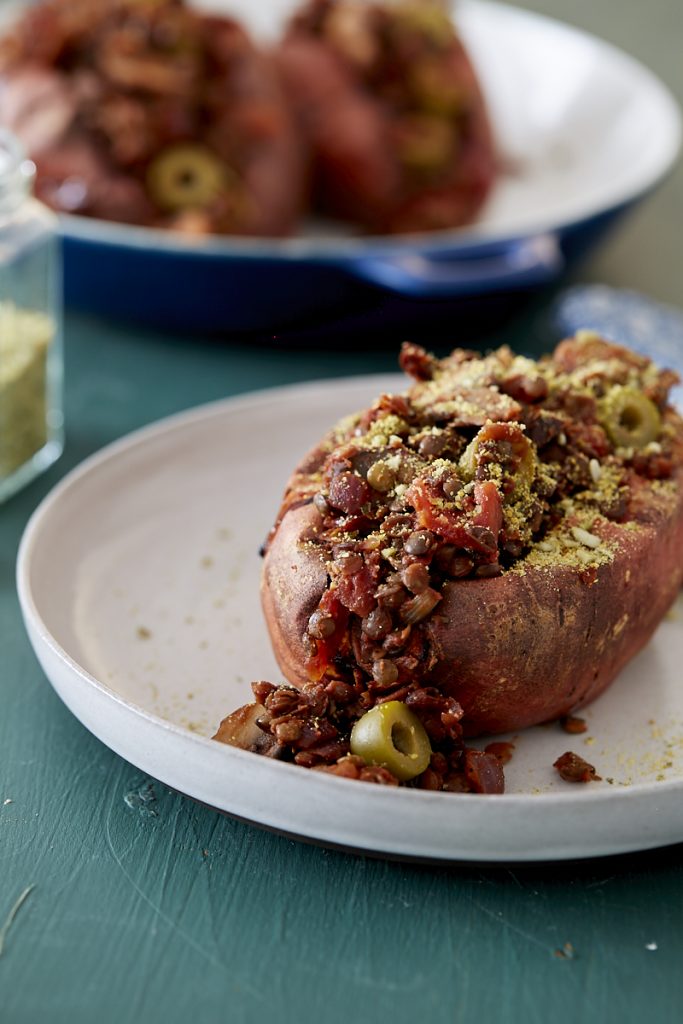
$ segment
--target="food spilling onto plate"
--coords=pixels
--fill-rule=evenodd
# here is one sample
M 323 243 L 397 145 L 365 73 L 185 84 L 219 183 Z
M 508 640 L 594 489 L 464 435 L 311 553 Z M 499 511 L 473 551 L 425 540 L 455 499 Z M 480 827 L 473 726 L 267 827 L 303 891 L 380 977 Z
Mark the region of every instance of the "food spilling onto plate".
M 581 331 L 536 362 L 502 347 L 484 356 L 459 348 L 441 360 L 412 344 L 402 346 L 400 365 L 415 382 L 402 394 L 381 394 L 371 407 L 336 424 L 293 472 L 265 548 L 261 600 L 275 654 L 286 683 L 254 682 L 254 700 L 225 718 L 214 738 L 258 753 L 349 778 L 449 792 L 501 793 L 512 743 L 503 740 L 475 748 L 470 740 L 559 720 L 567 731 L 581 731 L 576 711 L 598 697 L 649 639 L 673 602 L 683 578 L 683 421 L 667 400 L 678 375 L 590 331 Z M 567 782 L 599 781 L 596 769 L 568 750 L 554 767 Z
M 0 122 L 20 136 L 37 168 L 36 193 L 57 211 L 146 226 L 169 228 L 193 235 L 220 234 L 279 236 L 293 233 L 308 213 L 322 213 L 342 219 L 358 230 L 396 232 L 460 226 L 474 218 L 491 188 L 496 166 L 485 106 L 474 71 L 441 0 L 399 0 L 380 4 L 353 0 L 312 0 L 295 14 L 280 44 L 266 52 L 234 18 L 197 10 L 179 0 L 43 0 L 29 8 L 0 41 Z

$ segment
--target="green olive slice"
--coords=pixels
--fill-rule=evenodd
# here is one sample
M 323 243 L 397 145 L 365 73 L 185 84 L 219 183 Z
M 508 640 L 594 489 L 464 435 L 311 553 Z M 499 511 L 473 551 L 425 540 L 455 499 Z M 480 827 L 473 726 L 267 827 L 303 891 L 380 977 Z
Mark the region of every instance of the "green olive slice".
M 170 146 L 159 154 L 151 163 L 147 172 L 147 187 L 151 198 L 163 209 L 176 211 L 193 208 L 206 208 L 227 188 L 233 178 L 232 173 L 225 163 L 208 148 L 198 144 L 189 143 Z
M 441 0 L 403 0 L 394 7 L 392 12 L 396 25 L 420 36 L 441 49 L 447 47 L 455 37 L 455 31 L 453 23 Z
M 410 72 L 408 84 L 411 93 L 420 109 L 437 116 L 452 117 L 466 109 L 467 96 L 462 86 L 454 80 L 449 67 L 442 62 L 428 58 L 414 65 Z
M 600 406 L 600 420 L 612 442 L 618 447 L 642 448 L 657 439 L 661 430 L 661 416 L 655 404 L 645 395 L 633 387 L 625 386 L 614 386 L 603 399 Z
M 491 423 L 484 425 L 460 456 L 459 469 L 464 478 L 469 481 L 475 478 L 483 446 L 487 444 L 495 445 L 502 441 L 512 446 L 512 454 L 515 461 L 511 468 L 512 491 L 507 496 L 508 502 L 532 486 L 536 474 L 537 459 L 534 447 L 517 424 Z
M 403 116 L 397 126 L 397 154 L 402 164 L 410 170 L 431 172 L 442 169 L 451 162 L 457 143 L 456 135 L 452 124 L 442 118 L 427 114 L 411 114 Z
M 351 753 L 361 757 L 368 764 L 384 766 L 401 781 L 407 781 L 421 774 L 429 765 L 432 751 L 428 736 L 420 720 L 401 701 L 391 701 L 375 706 L 358 720 L 352 730 L 350 741 Z

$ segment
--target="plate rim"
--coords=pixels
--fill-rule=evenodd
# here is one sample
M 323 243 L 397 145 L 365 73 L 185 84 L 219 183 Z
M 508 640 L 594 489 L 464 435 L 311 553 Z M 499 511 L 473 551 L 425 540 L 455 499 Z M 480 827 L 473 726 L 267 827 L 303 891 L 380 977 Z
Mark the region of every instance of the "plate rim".
M 508 817 L 523 808 L 535 807 L 535 813 L 559 807 L 563 814 L 571 809 L 609 807 L 656 796 L 672 801 L 683 791 L 683 779 L 636 783 L 626 786 L 548 792 L 488 795 L 482 803 L 474 794 L 456 794 L 367 786 L 356 792 L 348 789 L 348 781 L 326 773 L 306 772 L 296 765 L 264 759 L 252 753 L 216 743 L 150 711 L 123 696 L 87 670 L 60 644 L 39 613 L 31 581 L 32 554 L 52 511 L 80 481 L 149 441 L 202 421 L 238 414 L 243 407 L 256 408 L 276 397 L 286 402 L 319 389 L 364 388 L 405 379 L 396 375 L 372 374 L 338 378 L 330 378 L 261 389 L 196 406 L 167 416 L 120 437 L 80 462 L 45 496 L 31 516 L 22 534 L 17 557 L 17 589 L 24 623 L 35 651 L 39 655 L 33 634 L 85 689 L 94 689 L 103 701 L 114 701 L 124 713 L 131 715 L 162 737 L 171 736 L 199 751 L 220 751 L 228 764 L 233 761 L 251 774 L 256 769 L 268 783 L 282 777 L 282 773 L 305 794 L 308 787 L 329 791 L 332 801 L 335 793 L 347 793 L 347 798 L 365 807 L 377 806 L 398 809 L 405 806 L 469 807 L 478 813 L 498 815 L 503 807 Z M 683 833 L 675 839 L 636 841 L 605 850 L 571 851 L 564 855 L 550 855 L 542 849 L 530 850 L 524 861 L 546 861 L 603 856 L 683 842 Z M 374 852 L 440 860 L 511 862 L 514 857 L 470 856 L 464 852 L 429 854 L 366 846 Z M 255 817 L 253 822 L 325 843 L 318 832 L 277 826 Z M 84 721 L 85 728 L 126 759 L 137 764 L 135 756 L 120 751 Z M 49 683 L 76 718 L 84 720 L 64 696 L 43 665 Z M 355 836 L 345 844 L 354 849 L 364 849 Z M 226 805 L 215 809 L 242 816 Z M 192 799 L 203 799 L 174 784 Z M 329 843 L 340 842 L 330 837 Z

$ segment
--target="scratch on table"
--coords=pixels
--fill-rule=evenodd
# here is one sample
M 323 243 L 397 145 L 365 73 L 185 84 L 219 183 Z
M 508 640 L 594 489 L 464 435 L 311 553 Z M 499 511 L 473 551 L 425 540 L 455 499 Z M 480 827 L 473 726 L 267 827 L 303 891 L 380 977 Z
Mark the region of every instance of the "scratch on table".
M 7 917 L 3 925 L 0 929 L 0 957 L 4 951 L 5 941 L 11 927 L 21 907 L 35 887 L 35 882 L 26 887 L 21 893 L 11 908 Z
M 406 977 L 402 980 L 397 980 L 393 978 L 379 976 L 374 973 L 367 974 L 359 964 L 355 969 L 352 977 L 354 983 L 374 990 L 394 995 L 408 994 L 416 991 L 420 991 L 423 984 L 423 977 L 419 972 L 410 977 Z
M 171 917 L 163 911 L 160 905 L 147 894 L 129 873 L 115 849 L 111 835 L 110 822 L 115 800 L 114 791 L 111 798 L 104 822 L 104 833 L 106 842 L 110 852 L 116 864 L 128 882 L 139 896 L 164 923 L 212 966 L 216 968 L 229 975 L 229 965 L 213 955 L 199 943 Z M 255 999 L 265 1004 L 268 1000 L 263 990 L 252 984 L 247 980 L 232 978 L 234 986 L 241 988 Z M 212 926 L 215 941 L 215 924 L 212 913 Z
M 539 939 L 534 935 L 522 929 L 504 918 L 501 914 L 497 914 L 474 899 L 471 899 L 471 905 L 494 920 L 500 925 L 505 927 L 546 951 L 548 950 L 548 945 Z
M 202 848 L 202 863 L 204 870 L 202 871 L 210 920 L 210 930 L 216 949 L 220 949 L 220 943 L 217 914 L 215 901 L 211 899 L 211 888 L 210 873 L 212 869 L 212 865 L 209 859 L 213 837 L 218 824 L 219 816 L 216 815 L 209 829 L 208 834 L 204 839 L 206 846 Z M 191 821 L 191 826 L 195 839 L 199 842 L 199 835 L 193 815 Z
M 507 873 L 509 876 L 515 883 L 518 887 L 524 891 L 526 891 L 525 887 L 512 870 L 507 869 Z
M 140 887 L 126 869 L 114 848 L 110 830 L 109 816 L 108 814 L 105 823 L 105 836 L 107 845 L 114 860 L 126 879 L 141 898 L 153 911 L 159 917 L 174 931 L 182 938 L 200 955 L 213 966 L 224 969 L 224 964 L 213 956 L 202 946 L 182 929 L 170 916 L 166 914 L 156 902 Z
M 161 880 L 161 901 L 165 899 L 166 893 L 168 888 L 171 884 L 171 870 L 174 859 L 174 852 L 177 848 L 178 844 L 178 838 L 179 818 L 183 812 L 183 808 L 181 802 L 175 801 L 175 811 L 170 840 L 167 839 L 165 861 L 159 864 L 159 872 Z M 187 889 L 185 893 L 184 899 L 180 902 L 176 912 L 181 916 L 191 898 L 191 889 Z
M 127 870 L 115 849 L 111 835 L 110 823 L 114 801 L 114 790 L 112 794 L 104 823 L 104 832 L 107 845 L 115 862 L 129 883 L 139 896 L 153 911 L 161 919 L 203 958 L 214 967 L 225 970 L 225 964 L 215 957 L 186 932 L 167 914 L 161 908 L 138 884 Z
M 207 835 L 206 835 L 198 829 L 195 814 L 189 816 L 189 827 L 194 839 L 201 851 L 201 855 L 204 863 L 210 871 L 211 865 L 206 861 L 211 851 L 210 847 L 218 822 L 219 816 L 218 814 L 212 822 Z
M 605 886 L 616 878 L 616 876 L 608 876 L 607 878 L 594 880 L 594 881 L 586 884 L 585 889 L 593 889 L 600 888 L 603 886 Z

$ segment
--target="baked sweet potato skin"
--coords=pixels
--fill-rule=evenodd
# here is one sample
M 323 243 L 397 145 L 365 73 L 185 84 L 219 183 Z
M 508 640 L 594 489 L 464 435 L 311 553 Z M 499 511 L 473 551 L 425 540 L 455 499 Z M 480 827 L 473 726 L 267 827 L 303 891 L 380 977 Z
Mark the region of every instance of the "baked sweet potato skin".
M 327 586 L 328 576 L 324 561 L 319 552 L 301 539 L 320 524 L 321 518 L 313 503 L 292 508 L 286 512 L 265 555 L 261 581 L 261 601 L 275 656 L 286 679 L 294 685 L 303 685 L 311 678 L 306 666 L 307 654 L 304 641 L 309 618 L 318 605 Z
M 683 576 L 683 475 L 679 474 L 677 492 L 641 494 L 635 529 L 607 522 L 595 530 L 614 548 L 614 560 L 583 572 L 567 566 L 521 567 L 496 579 L 463 581 L 445 584 L 442 604 L 426 626 L 438 662 L 431 675 L 435 686 L 458 700 L 465 710 L 463 724 L 466 735 L 506 732 L 564 716 L 596 699 L 650 638 L 677 595 Z

